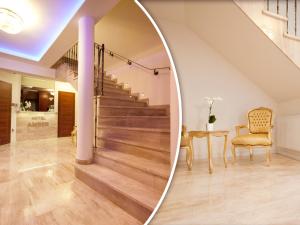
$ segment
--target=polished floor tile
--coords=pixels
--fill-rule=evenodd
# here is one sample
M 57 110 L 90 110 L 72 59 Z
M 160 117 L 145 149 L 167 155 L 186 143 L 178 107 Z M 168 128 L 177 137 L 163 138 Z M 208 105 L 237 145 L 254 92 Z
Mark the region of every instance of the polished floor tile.
M 61 138 L 57 139 L 52 139 L 20 142 L 15 145 L 8 145 L 0 146 L 0 225 L 47 224 L 57 224 L 88 225 L 101 224 L 105 225 L 116 224 L 139 224 L 141 223 L 117 206 L 78 180 L 74 176 L 74 168 L 75 148 L 72 144 L 70 138 Z
M 171 186 L 167 196 L 160 209 L 151 224 L 157 224 L 182 225 L 186 224 L 209 225 L 294 225 L 300 225 L 300 162 L 274 153 L 270 168 L 264 165 L 264 156 L 254 156 L 254 161 L 249 161 L 248 157 L 239 159 L 235 165 L 229 164 L 227 169 L 224 168 L 222 159 L 214 159 L 215 165 L 215 170 L 213 174 L 208 174 L 207 169 L 207 161 L 203 160 L 195 161 L 194 166 L 192 171 L 188 171 L 184 162 L 180 162 L 178 166 Z

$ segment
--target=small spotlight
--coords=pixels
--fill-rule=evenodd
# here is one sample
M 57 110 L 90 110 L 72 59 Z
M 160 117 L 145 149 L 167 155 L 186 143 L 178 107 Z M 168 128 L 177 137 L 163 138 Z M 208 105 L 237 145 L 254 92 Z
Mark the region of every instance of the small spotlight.
M 128 65 L 132 65 L 132 63 L 129 59 L 127 63 Z
M 113 52 L 109 52 L 109 55 L 113 57 L 114 56 Z
M 158 75 L 159 73 L 159 71 L 155 69 L 154 70 L 154 75 Z

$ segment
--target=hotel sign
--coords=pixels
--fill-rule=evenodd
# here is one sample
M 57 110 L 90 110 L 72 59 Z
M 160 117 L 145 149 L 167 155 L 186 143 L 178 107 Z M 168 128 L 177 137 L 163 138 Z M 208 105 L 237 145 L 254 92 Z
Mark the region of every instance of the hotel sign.
M 26 126 L 36 128 L 45 127 L 49 127 L 49 123 L 45 117 L 43 116 L 33 116 L 32 118 L 31 116 L 31 121 L 27 123 L 29 124 Z

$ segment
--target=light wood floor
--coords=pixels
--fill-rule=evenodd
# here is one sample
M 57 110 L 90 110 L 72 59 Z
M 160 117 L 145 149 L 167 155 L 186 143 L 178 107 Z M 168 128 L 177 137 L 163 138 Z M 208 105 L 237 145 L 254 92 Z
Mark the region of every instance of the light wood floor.
M 66 225 L 70 224 L 75 225 L 80 224 L 84 225 L 103 224 L 107 225 L 112 224 L 141 224 L 137 220 L 105 198 L 82 183 L 74 178 L 74 154 L 75 150 L 69 138 L 62 138 L 58 139 L 51 139 L 40 141 L 31 141 L 21 142 L 16 145 L 10 145 L 0 146 L 0 225 L 47 224 L 59 224 Z
M 300 162 L 274 153 L 270 167 L 264 166 L 264 156 L 254 156 L 254 161 L 250 162 L 248 157 L 239 159 L 235 165 L 229 164 L 228 169 L 224 169 L 222 159 L 218 160 L 214 159 L 215 165 L 215 171 L 211 176 L 207 171 L 207 161 L 195 161 L 193 171 L 187 171 L 186 167 L 184 163 L 180 163 L 177 168 L 169 193 L 151 224 L 163 224 L 182 225 L 186 224 L 209 225 L 272 225 L 300 225 Z

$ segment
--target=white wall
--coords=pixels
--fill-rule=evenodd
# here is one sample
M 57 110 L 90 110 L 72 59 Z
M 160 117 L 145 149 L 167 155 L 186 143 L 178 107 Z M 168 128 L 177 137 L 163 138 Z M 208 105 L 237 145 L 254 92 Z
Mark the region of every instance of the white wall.
M 246 79 L 244 75 L 239 72 L 234 66 L 230 64 L 220 55 L 210 47 L 192 32 L 183 28 L 184 35 L 184 40 L 179 38 L 175 41 L 179 43 L 185 40 L 188 43 L 193 43 L 190 45 L 185 45 L 184 48 L 176 50 L 180 57 L 180 61 L 177 65 L 179 72 L 179 76 L 182 94 L 183 108 L 183 124 L 186 124 L 189 130 L 203 130 L 207 121 L 208 113 L 207 103 L 202 99 L 206 96 L 219 96 L 225 99 L 221 102 L 217 102 L 214 109 L 217 119 L 215 126 L 216 129 L 225 130 L 230 130 L 230 137 L 228 147 L 228 151 L 230 146 L 230 140 L 235 134 L 234 125 L 247 124 L 246 115 L 248 111 L 253 108 L 262 106 L 269 107 L 276 111 L 276 106 L 275 102 L 253 83 Z M 206 142 L 197 140 L 195 143 L 196 156 L 207 158 L 206 147 Z M 222 143 L 219 139 L 214 141 L 214 155 L 221 156 Z
M 300 140 L 299 136 L 300 130 L 300 99 L 294 99 L 292 100 L 279 103 L 278 110 L 278 114 L 277 124 L 278 128 L 277 137 L 278 142 L 277 145 L 279 149 L 279 152 L 283 153 L 283 155 L 286 150 L 291 150 L 293 151 L 300 152 Z
M 16 120 L 17 112 L 18 108 L 20 105 L 21 85 L 21 75 L 6 71 L 2 70 L 0 70 L 0 80 L 12 84 L 12 103 L 14 103 L 18 105 L 18 107 L 13 106 L 12 105 L 11 111 L 12 109 L 11 120 L 11 143 L 15 143 L 16 141 Z
M 152 71 L 145 70 L 135 66 L 130 66 L 124 63 L 118 63 L 111 67 L 107 69 L 107 74 L 112 74 L 116 78 L 117 78 L 119 83 L 126 83 L 131 89 L 133 93 L 137 93 L 142 94 L 141 98 L 149 98 L 149 105 L 165 105 L 170 104 L 170 70 L 161 70 L 157 76 L 154 75 Z M 143 65 L 145 65 L 151 68 L 155 67 L 159 67 L 170 66 L 167 54 L 162 48 L 157 51 L 151 53 L 140 58 L 137 58 L 134 60 Z
M 2 69 L 19 72 L 20 73 L 38 76 L 50 78 L 55 78 L 55 70 L 41 66 L 30 64 L 14 60 L 1 57 L 0 58 L 0 69 Z
M 156 3 L 149 1 L 142 2 L 154 17 L 167 41 L 175 61 L 181 89 L 183 113 L 183 124 L 187 125 L 188 130 L 204 130 L 208 115 L 208 109 L 206 103 L 203 98 L 206 96 L 219 96 L 225 99 L 221 102 L 217 102 L 214 112 L 217 117 L 215 128 L 218 129 L 230 130 L 230 137 L 228 145 L 228 154 L 230 151 L 230 139 L 235 135 L 234 126 L 241 124 L 247 124 L 246 115 L 249 110 L 255 107 L 263 106 L 272 108 L 276 113 L 277 104 L 259 88 L 255 84 L 250 81 L 221 55 L 203 41 L 183 23 L 171 21 L 163 18 L 165 15 L 156 14 L 157 10 L 151 11 L 151 8 L 155 9 Z M 194 140 L 195 154 L 195 158 L 207 158 L 207 153 L 206 140 Z M 223 140 L 217 139 L 213 139 L 213 154 L 216 156 L 221 156 L 223 145 Z M 183 150 L 180 158 L 183 158 Z

